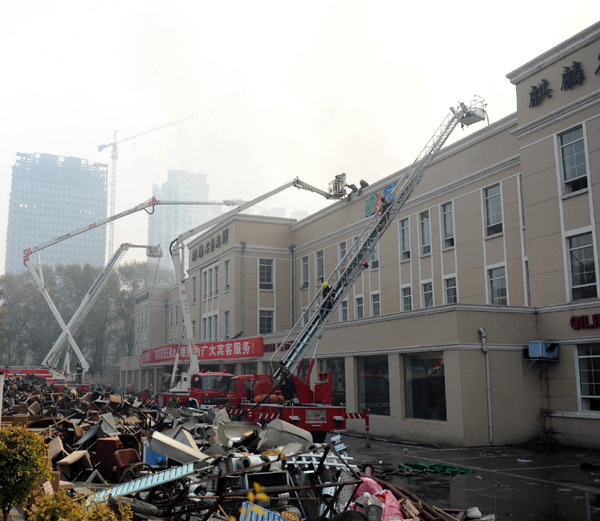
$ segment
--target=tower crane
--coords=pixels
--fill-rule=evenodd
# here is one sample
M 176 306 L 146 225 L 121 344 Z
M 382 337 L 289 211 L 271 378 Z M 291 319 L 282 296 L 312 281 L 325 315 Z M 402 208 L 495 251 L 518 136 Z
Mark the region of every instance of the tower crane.
M 118 152 L 117 145 L 122 143 L 161 129 L 180 123 L 190 119 L 194 116 L 190 116 L 183 118 L 155 127 L 146 130 L 119 140 L 117 138 L 118 130 L 114 130 L 112 142 L 98 146 L 98 151 L 102 151 L 107 148 L 111 147 L 111 173 L 108 185 L 109 195 L 109 206 L 108 215 L 115 215 L 116 183 L 117 164 Z M 109 222 L 108 256 L 112 256 L 114 241 L 114 222 Z

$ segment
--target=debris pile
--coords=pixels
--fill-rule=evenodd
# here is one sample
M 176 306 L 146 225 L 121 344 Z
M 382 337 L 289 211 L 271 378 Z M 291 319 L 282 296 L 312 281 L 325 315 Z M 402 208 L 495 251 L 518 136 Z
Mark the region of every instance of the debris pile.
M 138 519 L 153 519 L 218 521 L 267 519 L 271 521 L 314 521 L 330 518 L 343 511 L 354 509 L 364 513 L 370 521 L 408 519 L 429 521 L 451 519 L 406 491 L 360 472 L 349 456 L 340 435 L 333 436 L 329 444 L 314 443 L 310 433 L 278 418 L 266 424 L 231 420 L 225 409 L 215 408 L 207 411 L 188 408 L 159 409 L 147 400 L 95 391 L 83 393 L 75 389 L 57 389 L 26 379 L 6 381 L 2 421 L 19 424 L 38 432 L 46 441 L 52 466 L 52 482 L 43 488 L 47 493 L 61 489 L 86 491 L 85 503 L 106 502 L 116 508 L 120 502 L 127 502 Z

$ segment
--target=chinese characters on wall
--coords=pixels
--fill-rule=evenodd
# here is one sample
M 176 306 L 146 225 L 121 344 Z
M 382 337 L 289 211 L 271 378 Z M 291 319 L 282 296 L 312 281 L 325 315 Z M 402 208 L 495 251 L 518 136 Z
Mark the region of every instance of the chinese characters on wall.
M 196 261 L 197 259 L 202 258 L 206 254 L 213 252 L 219 248 L 223 245 L 228 243 L 229 233 L 229 229 L 224 229 L 223 231 L 208 240 L 203 244 L 192 250 L 192 261 Z
M 582 85 L 585 79 L 584 71 L 581 62 L 574 61 L 570 66 L 563 66 L 563 71 L 561 75 L 561 91 L 565 91 L 573 89 L 578 85 Z M 545 98 L 551 98 L 553 89 L 549 87 L 550 83 L 547 79 L 543 79 L 536 85 L 532 86 L 529 95 L 529 108 L 539 106 Z M 594 75 L 600 75 L 600 63 L 596 68 Z M 597 57 L 600 62 L 600 55 Z

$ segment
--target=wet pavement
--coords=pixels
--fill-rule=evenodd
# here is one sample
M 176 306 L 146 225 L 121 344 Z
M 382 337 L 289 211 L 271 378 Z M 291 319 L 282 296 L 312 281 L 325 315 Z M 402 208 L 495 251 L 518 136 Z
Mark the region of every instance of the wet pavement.
M 514 446 L 467 448 L 452 448 L 370 439 L 370 448 L 366 448 L 366 439 L 343 434 L 342 439 L 355 463 L 362 469 L 364 464 L 374 464 L 374 475 L 411 492 L 431 506 L 464 510 L 477 506 L 483 515 L 494 514 L 497 520 L 557 521 L 561 520 L 600 521 L 600 451 L 536 444 Z M 398 463 L 406 464 L 421 463 L 430 465 L 439 464 L 475 470 L 464 474 L 450 475 L 431 472 L 403 475 L 399 469 Z

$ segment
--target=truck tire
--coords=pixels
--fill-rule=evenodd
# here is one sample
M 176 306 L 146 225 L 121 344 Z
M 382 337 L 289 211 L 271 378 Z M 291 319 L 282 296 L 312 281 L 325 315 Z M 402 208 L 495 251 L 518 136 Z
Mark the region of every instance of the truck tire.
M 310 431 L 313 439 L 314 444 L 315 443 L 324 443 L 326 439 L 327 435 L 327 431 Z
M 150 516 L 154 516 L 158 515 L 158 508 L 154 505 L 150 503 L 145 502 L 135 498 L 120 496 L 110 496 L 108 502 L 109 506 L 113 508 L 118 508 L 119 503 L 125 504 L 129 506 L 133 512 L 138 514 Z

